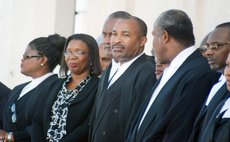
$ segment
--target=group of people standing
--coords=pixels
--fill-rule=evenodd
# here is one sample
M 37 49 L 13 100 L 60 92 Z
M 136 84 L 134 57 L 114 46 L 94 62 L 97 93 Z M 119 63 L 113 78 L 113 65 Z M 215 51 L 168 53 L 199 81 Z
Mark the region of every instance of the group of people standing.
M 67 142 L 168 142 L 230 142 L 230 101 L 229 97 L 230 85 L 230 22 L 218 25 L 213 31 L 209 33 L 202 47 L 196 48 L 192 22 L 186 13 L 180 10 L 172 9 L 161 13 L 153 24 L 152 34 L 153 38 L 153 48 L 156 64 L 152 63 L 144 52 L 145 45 L 147 41 L 147 26 L 143 20 L 124 11 L 118 11 L 109 15 L 105 22 L 102 30 L 103 40 L 103 48 L 112 58 L 111 64 L 102 72 L 99 54 L 99 48 L 97 42 L 92 36 L 85 34 L 74 34 L 67 38 L 61 36 L 57 34 L 34 39 L 28 45 L 21 61 L 21 73 L 34 79 L 33 80 L 19 85 L 9 92 L 3 113 L 2 130 L 0 130 L 0 140 L 8 142 L 32 142 L 56 142 L 60 141 Z M 54 68 L 60 63 L 59 76 L 53 73 Z

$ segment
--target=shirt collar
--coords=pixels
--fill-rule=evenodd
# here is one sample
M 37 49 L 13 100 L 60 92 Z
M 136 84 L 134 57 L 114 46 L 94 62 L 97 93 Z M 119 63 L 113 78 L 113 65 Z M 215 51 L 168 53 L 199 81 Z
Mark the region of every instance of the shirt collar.
M 191 54 L 196 50 L 195 46 L 191 46 L 183 50 L 174 58 L 170 64 L 169 68 L 178 68 Z
M 48 73 L 40 77 L 33 79 L 30 84 L 33 85 L 37 84 L 37 85 L 41 83 L 43 81 L 50 76 L 54 74 L 55 73 L 49 72 L 51 73 Z

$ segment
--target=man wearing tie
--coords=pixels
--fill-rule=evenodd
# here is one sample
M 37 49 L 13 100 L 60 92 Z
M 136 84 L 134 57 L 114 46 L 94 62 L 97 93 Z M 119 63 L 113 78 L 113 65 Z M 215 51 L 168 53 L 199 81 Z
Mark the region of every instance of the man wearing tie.
M 211 71 L 207 61 L 202 55 L 194 46 L 195 41 L 193 31 L 193 27 L 190 19 L 185 12 L 178 10 L 169 10 L 162 13 L 155 21 L 152 33 L 153 37 L 153 46 L 156 56 L 160 63 L 171 63 L 165 70 L 160 80 L 156 84 L 142 106 L 136 118 L 133 122 L 126 139 L 127 142 L 183 142 L 187 141 L 190 135 L 194 121 L 199 111 L 201 106 L 209 92 L 212 85 L 216 82 L 217 78 Z
M 113 57 L 117 59 L 119 63 L 119 67 L 109 79 L 111 67 L 103 72 L 100 83 L 102 86 L 99 91 L 98 91 L 92 116 L 90 123 L 91 130 L 91 142 L 123 142 L 125 138 L 126 129 L 130 124 L 132 118 L 137 112 L 146 95 L 151 89 L 156 80 L 154 72 L 154 65 L 149 61 L 144 53 L 144 48 L 146 41 L 147 27 L 143 20 L 133 16 L 128 16 L 130 17 L 119 19 L 113 28 L 112 33 L 111 41 Z
M 215 109 L 210 117 L 209 121 L 206 126 L 199 138 L 200 142 L 229 142 L 230 140 L 230 97 L 228 97 L 228 98 L 221 101 Z M 224 71 L 224 75 L 226 79 L 226 83 L 228 91 L 230 91 L 230 54 L 228 54 L 228 57 L 226 61 L 226 66 Z M 229 41 L 229 36 L 226 36 L 227 41 Z M 229 28 L 228 30 L 226 29 L 229 33 Z
M 204 131 L 208 124 L 214 111 L 219 103 L 227 97 L 229 96 L 228 91 L 226 85 L 226 80 L 224 76 L 224 69 L 226 65 L 226 60 L 228 56 L 228 54 L 230 50 L 230 22 L 229 22 L 218 25 L 210 34 L 209 32 L 209 34 L 206 45 L 200 48 L 203 53 L 207 59 L 210 65 L 211 69 L 220 73 L 221 73 L 218 83 L 215 84 L 212 88 L 208 96 L 208 97 L 203 105 L 201 110 L 195 121 L 193 131 L 190 140 L 192 142 L 204 142 L 200 140 L 202 135 L 203 135 Z

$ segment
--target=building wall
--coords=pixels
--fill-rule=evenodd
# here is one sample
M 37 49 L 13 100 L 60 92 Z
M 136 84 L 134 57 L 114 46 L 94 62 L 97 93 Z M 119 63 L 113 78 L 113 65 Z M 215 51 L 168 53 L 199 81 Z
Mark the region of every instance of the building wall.
M 0 81 L 4 83 L 11 88 L 23 82 L 30 80 L 32 78 L 26 77 L 20 73 L 20 68 L 21 58 L 26 48 L 28 43 L 35 38 L 50 35 L 48 34 L 58 33 L 64 36 L 68 36 L 73 34 L 74 22 L 74 18 L 75 0 L 68 0 L 68 4 L 65 0 L 0 0 L 0 59 L 1 57 L 0 63 L 1 67 L 0 72 Z
M 166 10 L 171 9 L 180 9 L 186 12 L 192 20 L 194 28 L 194 32 L 196 37 L 196 45 L 200 45 L 199 44 L 203 37 L 217 25 L 223 22 L 230 21 L 229 16 L 230 18 L 230 11 L 228 7 L 230 4 L 230 0 L 115 0 L 117 1 L 111 0 L 76 0 L 76 4 L 85 5 L 80 11 L 84 11 L 79 13 L 76 17 L 85 17 L 77 21 L 79 26 L 80 24 L 85 26 L 76 29 L 75 32 L 79 31 L 88 33 L 96 37 L 100 34 L 104 22 L 107 16 L 111 13 L 118 10 L 124 10 L 136 16 L 137 16 L 145 21 L 148 27 L 148 40 L 145 52 L 149 55 L 152 47 L 151 42 L 152 40 L 151 33 L 154 21 L 159 14 Z

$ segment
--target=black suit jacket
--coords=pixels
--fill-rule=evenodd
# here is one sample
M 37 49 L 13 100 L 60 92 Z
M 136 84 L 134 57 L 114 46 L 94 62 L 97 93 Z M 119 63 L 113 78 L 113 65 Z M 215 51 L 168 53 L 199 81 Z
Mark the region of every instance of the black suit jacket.
M 43 101 L 41 97 L 39 97 L 43 94 L 48 95 L 47 92 L 49 91 L 49 87 L 50 87 L 56 83 L 59 79 L 58 79 L 57 75 L 52 75 L 42 82 L 36 87 L 27 93 L 22 97 L 18 100 L 18 98 L 22 90 L 29 82 L 16 86 L 12 91 L 10 95 L 11 96 L 4 110 L 3 123 L 3 128 L 8 132 L 13 132 L 14 137 L 15 141 L 21 142 L 30 141 L 31 141 L 30 135 L 29 135 L 32 123 L 32 119 L 40 101 Z M 16 105 L 16 113 L 17 121 L 16 123 L 12 123 L 12 114 L 10 107 L 15 103 Z
M 11 89 L 6 86 L 1 82 L 0 83 L 0 129 L 2 129 L 3 123 L 3 111 L 6 104 L 8 100 L 9 94 L 11 90 Z
M 137 116 L 135 121 L 134 121 L 127 137 L 127 141 L 132 142 L 183 142 L 187 141 L 191 133 L 193 124 L 196 117 L 201 107 L 213 84 L 218 80 L 218 77 L 212 77 L 216 75 L 211 71 L 206 59 L 202 56 L 200 52 L 196 50 L 195 52 L 190 55 L 167 82 L 161 90 L 152 105 L 140 127 L 137 131 L 138 126 L 148 104 L 154 90 L 158 83 L 155 86 L 144 103 Z
M 61 142 L 87 142 L 88 140 L 88 134 L 89 128 L 88 126 L 89 120 L 94 103 L 98 85 L 99 81 L 99 79 L 95 77 L 92 77 L 85 87 L 82 89 L 69 107 L 66 124 L 66 127 L 67 135 L 63 137 L 60 141 Z M 48 130 L 50 125 L 51 115 L 52 114 L 51 109 L 53 105 L 54 101 L 56 101 L 58 92 L 59 92 L 63 84 L 64 80 L 63 81 L 56 85 L 55 87 L 51 88 L 49 97 L 46 98 L 47 101 L 42 103 L 42 104 L 37 111 L 33 120 L 32 131 L 32 141 L 35 142 L 43 142 L 47 141 L 46 139 Z
M 226 84 L 226 82 L 217 92 L 210 102 L 208 106 L 204 105 L 206 104 L 204 103 L 199 114 L 196 119 L 190 140 L 192 142 L 197 142 L 200 138 L 200 134 L 201 136 L 204 131 L 205 127 L 207 127 L 207 125 L 214 111 L 220 102 L 227 98 L 229 96 Z
M 230 118 L 222 118 L 222 117 L 225 112 L 225 111 L 221 113 L 220 112 L 221 109 L 227 99 L 224 99 L 223 101 L 219 103 L 219 104 L 213 112 L 207 124 L 207 125 L 203 131 L 204 132 L 200 135 L 199 142 L 229 142 L 230 140 Z
M 140 105 L 144 99 L 146 94 L 150 91 L 153 85 L 156 80 L 154 72 L 154 65 L 147 60 L 146 55 L 142 55 L 136 59 L 122 75 L 111 85 L 109 89 L 107 89 L 108 83 L 108 77 L 110 72 L 111 66 L 105 71 L 101 78 L 99 89 L 97 93 L 97 97 L 93 113 L 90 124 L 91 128 L 92 128 L 91 133 L 91 142 L 115 142 L 124 141 L 124 136 L 126 132 L 126 128 L 128 127 L 133 115 L 138 111 Z

